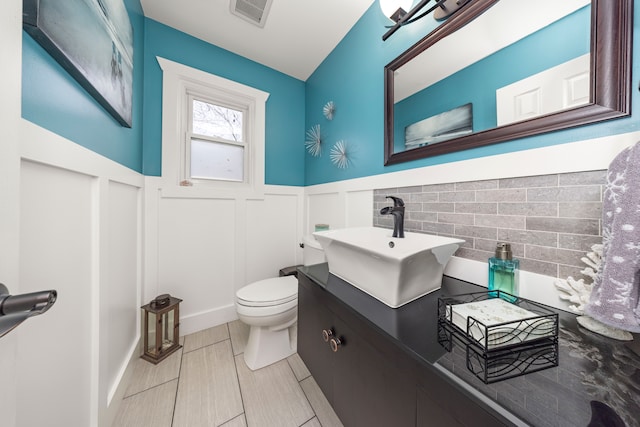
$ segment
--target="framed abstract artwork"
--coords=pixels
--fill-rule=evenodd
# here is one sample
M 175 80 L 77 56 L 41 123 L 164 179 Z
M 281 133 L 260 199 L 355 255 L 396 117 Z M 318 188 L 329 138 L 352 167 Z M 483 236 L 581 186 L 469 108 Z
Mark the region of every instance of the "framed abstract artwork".
M 23 28 L 29 34 L 107 111 L 123 126 L 132 127 L 133 63 L 133 31 L 123 0 L 23 0 Z

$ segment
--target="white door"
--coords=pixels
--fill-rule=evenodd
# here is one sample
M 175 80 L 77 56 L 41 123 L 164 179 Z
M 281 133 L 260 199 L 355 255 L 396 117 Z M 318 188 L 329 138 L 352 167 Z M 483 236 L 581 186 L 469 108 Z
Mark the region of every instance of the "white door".
M 500 126 L 583 105 L 589 102 L 590 77 L 589 70 L 590 55 L 587 54 L 501 88 L 496 91 L 497 113 L 497 125 Z
M 4 0 L 0 6 L 0 55 L 2 62 L 0 69 L 0 246 L 0 283 L 4 283 L 12 294 L 20 293 L 18 256 L 19 250 L 19 173 L 20 167 L 19 154 L 21 102 L 21 38 L 22 0 Z M 16 376 L 16 333 L 15 331 L 0 338 L 0 411 L 3 426 L 12 427 L 16 425 Z

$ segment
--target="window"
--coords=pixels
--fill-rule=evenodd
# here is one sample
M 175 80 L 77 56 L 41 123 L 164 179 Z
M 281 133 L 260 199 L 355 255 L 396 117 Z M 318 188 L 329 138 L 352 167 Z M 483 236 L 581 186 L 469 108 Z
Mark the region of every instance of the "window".
M 188 177 L 195 180 L 201 179 L 240 182 L 245 182 L 244 165 L 246 164 L 249 150 L 244 139 L 245 132 L 243 127 L 245 111 L 226 106 L 191 95 L 189 99 L 189 128 L 187 133 L 185 167 Z
M 229 190 L 236 193 L 243 190 L 261 193 L 264 185 L 264 163 L 265 107 L 268 94 L 253 88 L 161 58 L 157 58 L 163 72 L 163 125 L 162 148 L 162 177 L 176 185 L 187 185 L 196 187 Z

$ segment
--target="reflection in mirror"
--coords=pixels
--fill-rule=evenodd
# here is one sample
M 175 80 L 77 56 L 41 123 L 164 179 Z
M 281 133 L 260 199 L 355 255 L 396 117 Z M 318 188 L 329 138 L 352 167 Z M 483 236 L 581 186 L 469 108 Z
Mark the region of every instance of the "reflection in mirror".
M 451 18 L 385 68 L 385 165 L 493 143 L 605 119 L 629 115 L 630 64 L 631 0 L 616 2 L 601 0 L 539 0 L 532 2 L 505 0 L 477 0 L 459 14 Z M 620 97 L 603 96 L 602 88 L 612 89 Z M 592 31 L 592 22 L 597 22 L 598 31 Z M 594 45 L 600 46 L 593 55 Z
M 463 28 L 436 43 L 396 71 L 394 77 L 394 152 L 441 142 L 470 133 L 588 103 L 589 97 L 590 0 L 566 0 L 553 7 L 542 4 L 554 0 L 541 0 L 537 2 L 522 2 L 502 0 Z

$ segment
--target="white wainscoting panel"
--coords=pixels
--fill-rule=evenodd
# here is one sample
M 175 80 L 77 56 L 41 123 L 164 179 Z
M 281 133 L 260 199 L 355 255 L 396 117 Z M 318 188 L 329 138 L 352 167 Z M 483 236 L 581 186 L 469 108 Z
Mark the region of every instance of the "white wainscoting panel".
M 20 293 L 49 289 L 58 290 L 58 299 L 50 310 L 29 320 L 13 331 L 17 341 L 17 425 L 76 426 L 110 426 L 116 414 L 126 387 L 131 359 L 138 357 L 142 272 L 141 240 L 143 176 L 129 169 L 22 119 L 20 148 L 21 166 L 19 187 L 20 205 Z
M 345 219 L 345 200 L 344 193 L 337 191 L 333 192 L 306 194 L 306 224 L 305 229 L 307 233 L 313 232 L 316 224 L 327 224 L 333 229 L 345 227 L 346 222 Z
M 373 222 L 372 214 L 373 204 L 373 190 L 362 190 L 360 191 L 350 191 L 346 193 L 346 227 L 372 226 Z
M 101 335 L 106 341 L 101 341 L 101 348 L 107 349 L 107 361 L 106 366 L 108 378 L 109 400 L 113 397 L 133 349 L 131 347 L 137 343 L 138 332 L 141 328 L 140 291 L 140 279 L 141 203 L 141 189 L 135 186 L 111 181 L 107 181 L 108 219 L 106 226 L 107 257 L 104 271 L 106 276 L 104 282 L 108 286 L 101 286 L 101 313 L 106 314 L 105 318 L 101 320 Z
M 269 277 L 276 277 L 281 268 L 296 265 L 301 251 L 299 245 L 301 241 L 298 236 L 299 225 L 301 217 L 301 198 L 295 194 L 266 194 L 264 200 L 247 200 L 247 206 L 245 268 L 245 282 L 249 283 Z
M 352 187 L 352 183 L 361 182 L 362 179 L 309 187 L 305 188 L 307 210 L 306 215 L 307 220 L 303 228 L 313 233 L 316 223 L 329 224 L 331 229 L 347 227 L 368 226 L 373 225 L 373 189 L 361 189 L 356 186 Z
M 96 189 L 93 177 L 41 164 L 24 161 L 21 166 L 21 191 L 20 260 L 21 292 L 33 292 L 46 289 L 57 289 L 58 299 L 54 306 L 43 315 L 31 319 L 20 326 L 20 343 L 18 347 L 18 395 L 29 398 L 18 400 L 18 425 L 48 425 L 52 426 L 91 425 L 92 353 L 95 357 L 92 339 L 94 277 L 93 272 L 95 256 L 93 215 Z
M 301 263 L 301 219 L 303 215 L 303 195 L 305 190 L 301 187 L 265 186 L 264 198 L 243 194 L 233 195 L 227 192 L 217 192 L 196 187 L 162 187 L 168 184 L 161 178 L 147 177 L 145 192 L 145 280 L 143 293 L 145 300 L 165 292 L 184 300 L 180 305 L 181 322 L 180 334 L 185 335 L 236 319 L 235 291 L 251 282 L 277 276 L 280 268 Z
M 235 238 L 236 220 L 236 204 L 235 200 L 215 199 L 162 198 L 159 204 L 159 244 L 158 255 L 159 293 L 168 293 L 183 300 L 181 304 L 181 335 L 197 331 L 189 327 L 189 319 L 194 316 L 201 316 L 212 310 L 233 303 L 235 252 L 237 242 Z

